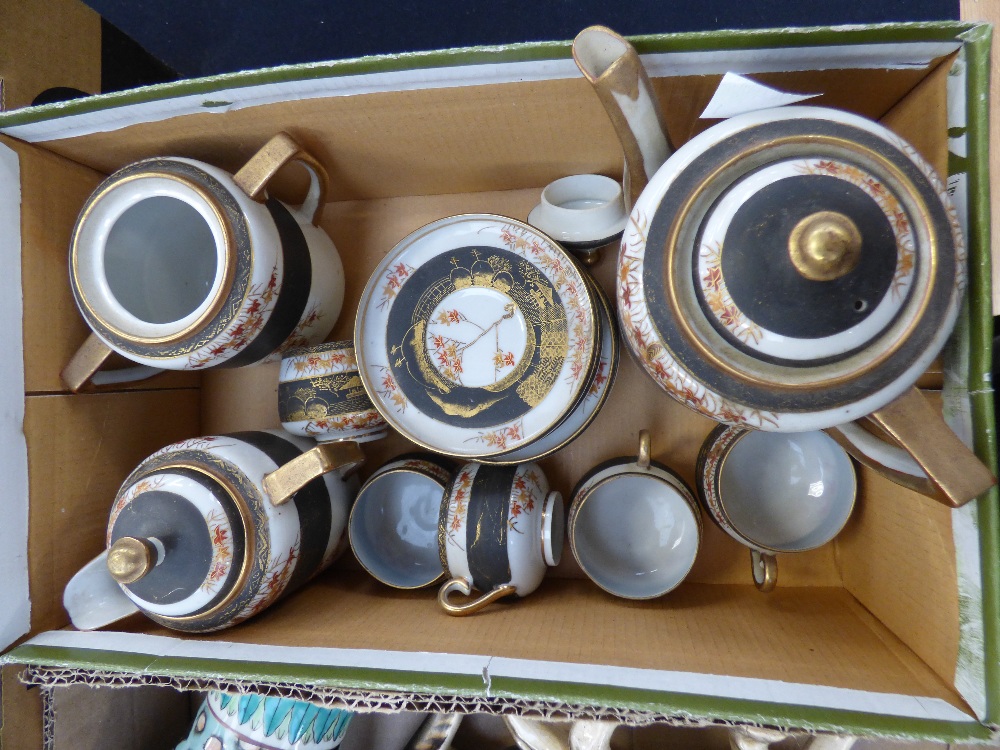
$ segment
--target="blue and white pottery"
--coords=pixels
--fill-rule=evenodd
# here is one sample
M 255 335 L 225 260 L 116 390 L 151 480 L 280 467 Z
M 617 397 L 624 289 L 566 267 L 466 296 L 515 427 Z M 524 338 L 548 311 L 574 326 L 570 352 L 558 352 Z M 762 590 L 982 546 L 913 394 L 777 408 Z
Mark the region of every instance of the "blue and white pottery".
M 219 691 L 211 691 L 197 714 L 189 735 L 175 750 L 331 750 L 339 748 L 353 714 L 343 709 L 326 708 L 310 702 L 255 694 L 232 695 Z

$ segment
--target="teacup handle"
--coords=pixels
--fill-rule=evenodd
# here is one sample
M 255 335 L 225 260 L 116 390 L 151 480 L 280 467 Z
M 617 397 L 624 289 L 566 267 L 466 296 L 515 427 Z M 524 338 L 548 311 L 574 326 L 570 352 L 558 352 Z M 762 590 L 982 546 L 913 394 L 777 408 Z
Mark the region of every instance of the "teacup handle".
M 461 604 L 453 604 L 449 597 L 454 592 L 458 592 L 465 596 L 471 596 L 472 590 L 470 582 L 463 577 L 457 577 L 449 580 L 444 583 L 438 593 L 438 602 L 446 613 L 455 616 L 467 616 L 477 612 L 498 599 L 515 594 L 517 590 L 516 586 L 509 584 L 499 586 L 471 601 Z
M 320 444 L 265 476 L 263 480 L 263 487 L 272 504 L 278 506 L 287 503 L 296 492 L 313 480 L 333 471 L 340 470 L 345 474 L 361 465 L 364 460 L 364 455 L 358 443 L 351 441 L 341 441 Z
M 765 593 L 772 591 L 775 587 L 777 582 L 777 564 L 776 557 L 772 554 L 761 552 L 755 549 L 750 549 L 753 580 L 758 590 Z
M 142 365 L 101 372 L 99 370 L 113 352 L 96 334 L 91 333 L 61 372 L 61 380 L 71 392 L 76 393 L 89 381 L 94 385 L 106 385 L 124 383 L 149 378 L 164 371 L 163 369 Z
M 108 552 L 104 551 L 78 571 L 69 582 L 64 590 L 63 603 L 73 625 L 80 630 L 92 630 L 111 624 L 141 610 L 125 594 L 108 569 Z
M 887 443 L 858 425 L 850 422 L 827 431 L 856 460 L 896 483 L 933 498 L 951 507 L 959 507 L 979 496 L 995 484 L 996 480 L 991 471 L 969 449 L 948 426 L 917 388 L 912 388 L 901 397 L 867 417 L 900 444 L 902 448 Z
M 320 211 L 323 205 L 329 182 L 328 174 L 320 162 L 304 150 L 291 136 L 284 132 L 280 132 L 272 138 L 234 175 L 235 184 L 255 201 L 263 201 L 266 186 L 280 168 L 291 161 L 298 161 L 306 168 L 310 176 L 310 185 L 304 201 L 297 210 L 306 215 L 313 224 L 318 224 Z

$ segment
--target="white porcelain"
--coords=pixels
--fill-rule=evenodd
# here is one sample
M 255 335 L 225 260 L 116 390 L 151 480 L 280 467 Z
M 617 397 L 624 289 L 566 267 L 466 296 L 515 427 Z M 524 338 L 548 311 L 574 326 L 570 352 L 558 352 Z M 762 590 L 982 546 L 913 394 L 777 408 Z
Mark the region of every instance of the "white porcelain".
M 345 477 L 331 466 L 325 475 L 299 479 L 299 491 L 287 502 L 276 506 L 264 490 L 267 478 L 310 451 L 312 441 L 273 430 L 196 438 L 169 445 L 144 460 L 123 484 L 111 508 L 106 537 L 107 551 L 77 573 L 67 586 L 63 601 L 76 628 L 98 628 L 137 610 L 167 627 L 188 632 L 207 632 L 229 627 L 258 613 L 329 565 L 343 549 L 348 510 L 359 486 L 355 476 Z M 135 555 L 144 548 L 147 562 L 136 563 Z M 124 573 L 115 560 L 131 560 Z
M 772 433 L 720 426 L 708 436 L 700 454 L 696 471 L 700 496 L 712 518 L 726 533 L 755 552 L 753 572 L 758 586 L 773 588 L 777 573 L 774 554 L 811 550 L 830 542 L 845 526 L 854 508 L 857 486 L 853 464 L 845 451 L 826 433 L 819 431 L 799 433 Z M 760 566 L 764 566 L 768 575 L 762 580 Z
M 542 581 L 547 567 L 557 565 L 561 559 L 565 530 L 565 521 L 562 497 L 558 492 L 550 491 L 547 478 L 537 464 L 527 463 L 511 467 L 498 467 L 468 462 L 459 469 L 446 492 L 439 521 L 439 550 L 448 577 L 439 594 L 439 601 L 450 614 L 471 614 L 501 596 L 513 595 L 524 597 L 534 591 Z M 469 596 L 474 588 L 484 595 L 472 602 L 455 605 L 448 600 L 454 590 Z
M 648 599 L 660 596 L 676 588 L 690 572 L 699 550 L 701 538 L 701 521 L 694 495 L 679 477 L 665 467 L 649 460 L 648 452 L 641 449 L 637 460 L 622 458 L 608 461 L 589 472 L 574 489 L 569 520 L 569 539 L 574 556 L 585 574 L 607 592 L 628 599 Z
M 343 301 L 344 275 L 340 258 L 329 236 L 315 225 L 327 179 L 321 167 L 286 135 L 281 133 L 250 161 L 251 173 L 234 175 L 204 162 L 178 157 L 160 157 L 133 163 L 110 175 L 87 200 L 74 229 L 70 251 L 70 276 L 75 302 L 101 344 L 143 366 L 163 369 L 195 370 L 222 365 L 235 366 L 270 360 L 285 349 L 322 342 L 337 321 Z M 252 198 L 244 188 L 265 166 L 272 172 L 281 166 L 269 156 L 280 146 L 286 159 L 298 159 L 308 167 L 311 183 L 305 202 L 296 208 L 264 197 L 262 184 Z
M 616 240 L 624 229 L 628 217 L 620 184 L 611 178 L 593 174 L 579 174 L 561 178 L 547 185 L 542 191 L 539 204 L 529 213 L 528 223 L 544 232 L 571 251 L 586 251 L 596 249 Z
M 429 456 L 415 455 L 389 462 L 374 472 L 361 488 L 350 514 L 348 532 L 351 549 L 362 566 L 379 581 L 396 588 L 411 589 L 430 585 L 442 577 L 443 571 L 438 545 L 438 522 L 444 493 L 452 474 Z
M 409 235 L 384 257 L 369 280 L 359 303 L 355 333 L 355 346 L 361 377 L 374 403 L 390 425 L 417 444 L 444 454 L 468 459 L 498 455 L 531 443 L 563 420 L 581 398 L 596 364 L 598 337 L 596 303 L 578 265 L 554 241 L 524 223 L 498 216 L 469 214 L 438 220 Z
M 613 323 L 613 311 L 603 291 L 594 283 L 595 296 L 598 301 L 601 346 L 598 364 L 589 387 L 584 397 L 564 421 L 544 436 L 530 444 L 495 458 L 483 459 L 488 463 L 519 463 L 539 460 L 565 447 L 583 433 L 593 421 L 605 404 L 617 374 L 619 359 L 619 348 L 617 328 Z
M 283 428 L 290 433 L 313 438 L 321 442 L 337 440 L 350 440 L 361 443 L 384 438 L 388 431 L 388 427 L 381 415 L 375 408 L 363 385 L 359 374 L 352 340 L 331 342 L 286 351 L 282 357 L 278 383 L 278 412 Z

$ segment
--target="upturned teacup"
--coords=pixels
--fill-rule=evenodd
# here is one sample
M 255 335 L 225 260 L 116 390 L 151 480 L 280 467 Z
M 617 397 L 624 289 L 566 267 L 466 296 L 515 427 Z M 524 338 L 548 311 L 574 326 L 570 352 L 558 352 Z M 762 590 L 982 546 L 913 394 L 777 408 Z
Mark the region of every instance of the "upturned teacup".
M 777 553 L 798 552 L 814 549 L 832 540 L 846 524 L 854 507 L 857 486 L 854 467 L 849 457 L 836 441 L 824 432 L 774 433 L 720 425 L 709 434 L 699 453 L 696 472 L 700 499 L 716 524 L 732 538 L 750 548 L 754 584 L 762 591 L 771 591 L 777 583 Z

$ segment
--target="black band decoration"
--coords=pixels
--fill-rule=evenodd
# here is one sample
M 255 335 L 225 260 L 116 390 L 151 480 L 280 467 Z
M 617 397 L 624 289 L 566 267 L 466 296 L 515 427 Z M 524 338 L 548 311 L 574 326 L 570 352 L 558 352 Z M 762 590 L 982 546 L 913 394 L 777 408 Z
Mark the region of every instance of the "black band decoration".
M 283 260 L 283 274 L 275 305 L 268 320 L 255 338 L 240 352 L 220 365 L 224 367 L 237 367 L 252 364 L 272 354 L 293 332 L 301 319 L 307 304 L 312 283 L 312 271 L 309 247 L 301 228 L 296 220 L 285 206 L 275 199 L 269 199 L 265 204 L 277 228 Z
M 298 561 L 292 573 L 285 593 L 289 593 L 308 580 L 319 568 L 328 545 L 332 522 L 332 513 L 330 495 L 323 476 L 311 481 L 296 493 L 293 500 L 299 519 L 301 539 Z M 280 467 L 303 453 L 298 447 L 280 436 L 265 432 L 243 432 L 230 435 L 260 449 Z
M 507 549 L 508 515 L 510 493 L 517 466 L 499 467 L 481 465 L 477 470 L 470 493 L 467 518 L 466 539 L 467 557 L 474 587 L 484 592 L 510 582 L 511 574 Z

